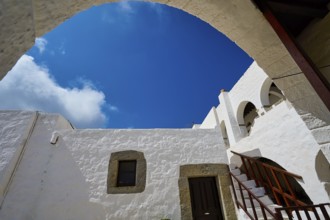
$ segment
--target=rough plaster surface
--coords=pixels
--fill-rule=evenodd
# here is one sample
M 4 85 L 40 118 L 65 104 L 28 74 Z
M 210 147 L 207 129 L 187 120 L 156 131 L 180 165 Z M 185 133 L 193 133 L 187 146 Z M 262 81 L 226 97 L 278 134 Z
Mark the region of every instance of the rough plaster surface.
M 4 195 L 6 189 L 16 165 L 18 162 L 20 155 L 24 148 L 24 144 L 27 138 L 32 125 L 35 118 L 35 112 L 8 111 L 0 112 L 0 135 L 1 139 L 0 146 L 0 197 Z
M 268 92 L 269 87 L 271 83 L 264 72 L 254 62 L 232 89 L 228 92 L 222 92 L 220 95 L 220 105 L 216 108 L 217 117 L 220 123 L 225 122 L 231 146 L 229 150 L 241 152 L 247 152 L 252 151 L 250 156 L 263 156 L 276 162 L 289 171 L 296 173 L 304 177 L 304 183 L 300 183 L 315 203 L 329 201 L 327 194 L 324 189 L 329 189 L 325 187 L 329 182 L 322 176 L 330 174 L 329 166 L 320 166 L 316 160 L 320 151 L 324 154 L 324 158 L 330 163 L 330 154 L 329 147 L 330 127 L 323 121 L 314 117 L 311 113 L 302 115 L 298 114 L 288 101 L 283 102 L 266 110 L 263 105 L 268 104 L 267 100 L 263 99 Z M 244 110 L 241 105 L 247 102 L 252 102 L 258 110 L 259 117 L 256 119 L 249 136 L 244 131 L 246 128 L 241 118 Z M 219 126 L 214 116 L 210 117 L 210 112 L 203 122 L 200 127 L 205 128 L 212 128 Z M 233 155 L 228 152 L 229 158 Z M 236 134 L 235 138 L 232 134 Z M 234 163 L 238 161 L 230 161 Z
M 246 153 L 250 156 L 257 157 L 264 157 L 274 161 L 287 170 L 302 176 L 303 178 L 303 182 L 299 182 L 314 203 L 320 203 L 329 202 L 329 198 L 321 182 L 318 178 L 315 163 L 316 157 L 320 149 L 319 146 L 314 139 L 311 133 L 303 122 L 293 108 L 288 108 L 286 102 L 282 102 L 262 116 L 256 119 L 254 125 L 251 130 L 250 136 L 244 138 L 229 149 L 234 151 Z M 231 161 L 235 164 L 235 159 Z
M 198 128 L 204 129 L 205 128 L 215 128 L 219 123 L 218 121 L 215 107 L 212 107 L 211 109 L 203 121 L 203 122 Z
M 46 219 L 103 219 L 159 219 L 167 214 L 170 219 L 181 219 L 178 183 L 180 165 L 206 163 L 227 163 L 227 158 L 223 144 L 216 130 L 183 129 L 163 130 L 69 130 L 69 125 L 62 123 L 58 116 L 45 114 L 40 116 L 15 176 L 0 211 L 0 220 L 27 219 L 41 220 Z M 130 194 L 106 194 L 108 167 L 111 153 L 124 150 L 136 150 L 144 153 L 147 164 L 146 188 L 142 193 Z M 60 140 L 54 145 L 49 142 L 52 134 L 55 130 L 54 127 L 67 129 L 55 131 L 60 134 Z
M 253 103 L 256 107 L 258 109 L 262 108 L 265 105 L 270 104 L 265 102 L 263 103 L 261 99 L 261 89 L 267 78 L 267 76 L 263 70 L 254 62 L 247 70 L 239 80 L 233 87 L 230 91 L 229 95 L 232 106 L 234 110 L 234 114 L 237 120 L 237 112 L 239 111 L 239 107 L 242 102 L 247 101 Z M 264 91 L 267 92 L 269 91 Z

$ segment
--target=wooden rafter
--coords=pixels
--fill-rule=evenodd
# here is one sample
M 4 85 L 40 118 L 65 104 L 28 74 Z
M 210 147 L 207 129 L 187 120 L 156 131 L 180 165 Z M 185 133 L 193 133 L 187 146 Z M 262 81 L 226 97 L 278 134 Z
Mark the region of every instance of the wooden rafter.
M 279 13 L 281 13 L 293 15 L 303 16 L 315 18 L 322 18 L 328 13 L 328 9 L 324 7 L 321 7 L 315 6 L 311 4 L 298 4 L 291 2 L 283 2 L 271 1 L 272 0 L 268 1 L 268 3 L 273 10 Z

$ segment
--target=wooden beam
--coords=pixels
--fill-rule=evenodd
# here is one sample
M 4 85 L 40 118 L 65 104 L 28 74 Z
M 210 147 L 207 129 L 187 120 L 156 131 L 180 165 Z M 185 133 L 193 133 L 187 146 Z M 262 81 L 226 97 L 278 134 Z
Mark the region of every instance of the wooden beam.
M 265 17 L 273 28 L 284 45 L 301 70 L 316 92 L 330 112 L 330 87 L 329 83 L 312 61 L 299 45 L 294 38 L 283 26 L 278 20 L 268 5 L 262 0 L 255 0 L 260 9 L 263 13 Z
M 322 18 L 329 12 L 327 8 L 325 7 L 318 7 L 311 5 L 309 5 L 295 4 L 291 2 L 286 3 L 273 1 L 269 0 L 271 1 L 268 1 L 269 6 L 276 12 L 293 15 L 296 15 L 316 18 Z

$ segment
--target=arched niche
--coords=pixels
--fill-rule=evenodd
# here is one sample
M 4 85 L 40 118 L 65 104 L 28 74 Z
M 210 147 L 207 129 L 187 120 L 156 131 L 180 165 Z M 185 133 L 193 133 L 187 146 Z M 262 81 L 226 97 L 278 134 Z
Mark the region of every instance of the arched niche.
M 239 106 L 237 112 L 237 120 L 241 128 L 245 129 L 246 133 L 249 134 L 254 123 L 254 121 L 258 116 L 257 110 L 255 106 L 252 102 L 247 101 L 243 101 Z
M 221 121 L 220 126 L 222 136 L 226 147 L 229 147 L 230 145 L 230 143 L 228 135 L 226 126 L 224 121 Z

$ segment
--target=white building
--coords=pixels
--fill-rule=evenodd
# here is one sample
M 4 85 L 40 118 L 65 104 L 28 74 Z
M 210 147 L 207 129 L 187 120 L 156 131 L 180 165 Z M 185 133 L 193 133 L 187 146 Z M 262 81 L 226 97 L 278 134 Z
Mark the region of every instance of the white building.
M 238 156 L 234 156 L 231 151 L 244 154 L 271 165 L 279 166 L 302 177 L 299 181 L 288 181 L 292 184 L 292 190 L 282 187 L 282 194 L 289 194 L 293 191 L 296 200 L 309 204 L 329 203 L 329 195 L 326 188 L 329 181 L 329 164 L 312 134 L 285 96 L 272 82 L 255 62 L 229 92 L 222 91 L 219 97 L 220 105 L 212 108 L 201 125 L 195 125 L 193 129 L 156 129 L 144 130 L 102 129 L 84 130 L 74 129 L 72 125 L 60 115 L 25 111 L 0 111 L 1 140 L 0 145 L 0 199 L 1 203 L 0 220 L 12 220 L 31 219 L 35 220 L 82 219 L 173 219 L 196 219 L 199 212 L 210 219 L 246 219 L 246 214 L 236 208 L 234 198 L 230 191 L 231 185 L 228 168 L 229 163 L 233 173 L 244 182 L 247 177 L 234 167 L 243 164 Z M 251 190 L 267 205 L 273 206 L 277 199 L 272 195 L 267 196 L 262 188 L 251 186 Z M 212 200 L 211 204 L 218 207 L 201 208 L 203 199 Z M 249 178 L 254 180 L 251 169 L 247 169 Z M 261 208 L 257 208 L 258 216 L 262 218 Z M 236 190 L 238 197 L 240 192 Z

